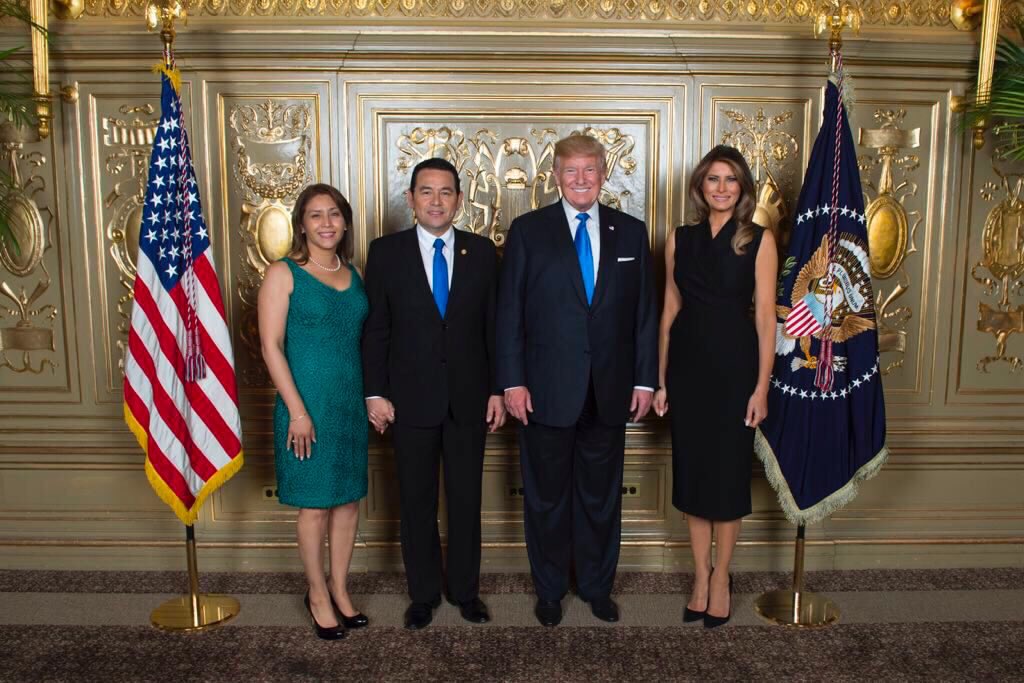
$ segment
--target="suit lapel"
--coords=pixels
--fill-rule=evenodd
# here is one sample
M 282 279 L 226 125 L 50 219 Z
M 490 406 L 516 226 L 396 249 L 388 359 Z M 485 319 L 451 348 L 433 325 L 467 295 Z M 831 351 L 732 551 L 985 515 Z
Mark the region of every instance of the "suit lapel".
M 409 235 L 405 241 L 405 249 L 404 247 L 406 265 L 412 281 L 414 290 L 413 295 L 425 299 L 434 314 L 440 317 L 426 273 L 420 249 L 417 230 L 415 226 L 408 230 Z
M 569 275 L 572 283 L 579 299 L 584 306 L 588 306 L 578 257 L 572 236 L 572 232 L 561 200 L 548 207 L 552 214 L 549 221 L 553 228 L 551 236 L 555 249 L 565 264 L 565 270 Z
M 592 307 L 596 307 L 602 300 L 611 283 L 614 278 L 616 262 L 616 233 L 613 226 L 609 223 L 608 211 L 604 206 L 599 204 L 601 254 L 593 298 Z
M 451 312 L 466 288 L 466 281 L 469 276 L 467 271 L 471 256 L 467 244 L 467 237 L 462 230 L 453 228 L 454 233 L 453 252 L 451 260 L 453 270 L 446 313 L 446 317 L 450 317 Z

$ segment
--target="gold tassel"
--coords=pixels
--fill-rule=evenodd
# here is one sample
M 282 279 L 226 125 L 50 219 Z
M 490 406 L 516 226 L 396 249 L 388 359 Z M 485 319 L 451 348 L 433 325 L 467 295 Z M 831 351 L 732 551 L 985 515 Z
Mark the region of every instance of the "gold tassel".
M 176 93 L 180 95 L 181 83 L 181 72 L 176 68 L 171 68 L 162 62 L 155 64 L 152 68 L 153 73 L 160 73 L 166 76 L 169 80 Z

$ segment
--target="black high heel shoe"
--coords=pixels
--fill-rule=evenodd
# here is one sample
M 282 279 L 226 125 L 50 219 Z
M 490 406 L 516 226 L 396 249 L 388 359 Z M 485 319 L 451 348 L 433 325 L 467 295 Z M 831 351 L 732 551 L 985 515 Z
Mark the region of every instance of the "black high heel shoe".
M 346 627 L 341 624 L 330 627 L 322 627 L 317 621 L 311 609 L 308 589 L 304 599 L 304 604 L 310 616 L 312 625 L 318 638 L 326 640 L 337 640 L 346 637 Z
M 730 573 L 729 580 L 730 612 L 723 617 L 716 616 L 705 613 L 704 618 L 704 628 L 715 628 L 723 625 L 729 621 L 731 617 L 732 598 L 733 590 L 733 578 Z
M 357 613 L 350 617 L 345 615 L 335 601 L 332 595 L 329 593 L 332 605 L 335 612 L 344 626 L 348 629 L 354 629 L 366 627 L 369 622 L 367 617 L 361 613 Z
M 693 610 L 687 607 L 684 607 L 683 620 L 684 623 L 689 623 L 699 621 L 705 618 L 706 613 L 706 609 L 701 611 Z M 712 573 L 715 568 L 712 567 Z M 709 602 L 710 597 L 708 597 Z

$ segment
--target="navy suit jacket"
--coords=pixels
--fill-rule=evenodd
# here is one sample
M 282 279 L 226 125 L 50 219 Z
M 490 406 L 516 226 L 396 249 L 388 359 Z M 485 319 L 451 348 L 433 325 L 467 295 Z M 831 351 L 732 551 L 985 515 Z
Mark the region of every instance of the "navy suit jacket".
M 600 260 L 592 304 L 587 304 L 579 263 L 563 206 L 560 201 L 516 218 L 506 237 L 499 290 L 497 328 L 497 379 L 502 389 L 525 385 L 530 392 L 534 411 L 530 419 L 549 426 L 562 427 L 574 425 L 580 416 L 591 380 L 600 421 L 611 426 L 627 423 L 633 386 L 657 386 L 657 315 L 654 290 L 654 274 L 646 227 L 641 220 L 600 204 Z

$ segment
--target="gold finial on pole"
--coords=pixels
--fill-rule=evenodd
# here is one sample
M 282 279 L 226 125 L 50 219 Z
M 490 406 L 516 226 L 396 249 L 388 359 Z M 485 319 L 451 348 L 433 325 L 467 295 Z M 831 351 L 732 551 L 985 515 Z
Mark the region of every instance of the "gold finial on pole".
M 164 49 L 165 66 L 171 67 L 171 56 L 176 33 L 174 24 L 177 18 L 187 22 L 187 13 L 180 0 L 150 0 L 146 7 L 146 17 L 147 29 L 152 32 L 159 29 Z
M 863 15 L 862 10 L 853 4 L 839 0 L 829 0 L 814 18 L 814 37 L 819 37 L 825 33 L 829 32 L 830 69 L 835 72 L 837 65 L 837 55 L 842 46 L 842 31 L 848 27 L 855 34 L 859 33 Z

